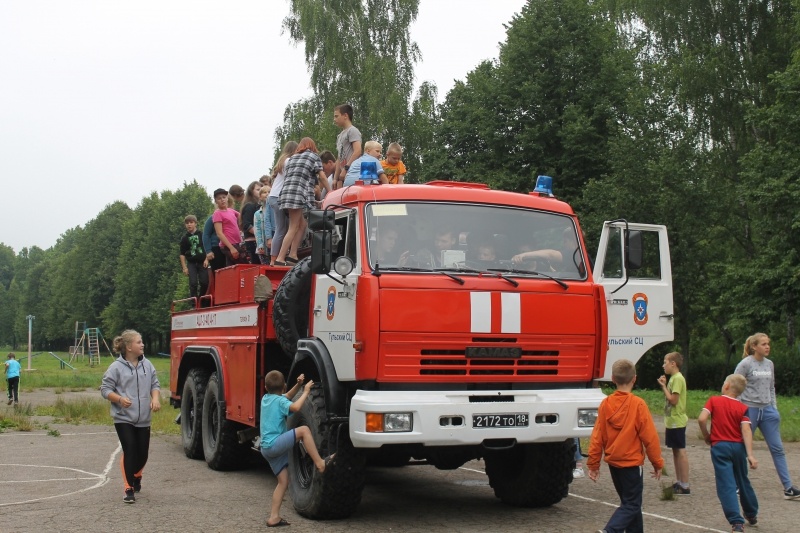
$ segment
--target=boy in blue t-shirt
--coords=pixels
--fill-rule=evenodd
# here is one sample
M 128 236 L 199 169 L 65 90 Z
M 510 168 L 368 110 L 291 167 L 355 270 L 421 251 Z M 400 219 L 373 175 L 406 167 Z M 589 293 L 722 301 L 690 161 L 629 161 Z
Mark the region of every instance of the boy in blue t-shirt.
M 5 370 L 8 387 L 8 405 L 14 404 L 18 406 L 18 394 L 20 370 L 20 364 L 15 358 L 15 354 L 12 352 L 8 354 L 5 364 Z
M 273 494 L 270 516 L 267 521 L 267 527 L 288 526 L 288 522 L 280 516 L 280 507 L 288 486 L 288 453 L 296 442 L 302 441 L 307 453 L 313 461 L 320 474 L 324 473 L 334 454 L 322 459 L 318 451 L 312 434 L 308 426 L 301 426 L 287 431 L 286 423 L 289 415 L 300 410 L 307 398 L 314 383 L 311 379 L 306 384 L 302 394 L 294 403 L 288 399 L 295 396 L 304 380 L 304 374 L 298 376 L 296 385 L 287 393 L 284 378 L 281 372 L 274 370 L 265 375 L 265 387 L 268 393 L 262 396 L 260 422 L 262 456 L 268 461 L 277 478 L 278 483 Z

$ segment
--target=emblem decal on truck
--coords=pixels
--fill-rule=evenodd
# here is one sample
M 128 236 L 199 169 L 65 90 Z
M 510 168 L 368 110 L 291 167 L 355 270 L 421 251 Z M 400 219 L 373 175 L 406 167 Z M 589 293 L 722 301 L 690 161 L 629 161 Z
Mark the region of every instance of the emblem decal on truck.
M 637 293 L 632 296 L 634 311 L 634 322 L 638 325 L 643 325 L 647 323 L 648 319 L 648 314 L 647 310 L 648 302 L 647 296 L 643 293 Z
M 333 285 L 328 290 L 327 301 L 326 316 L 329 321 L 333 319 L 335 314 L 335 309 L 336 289 Z

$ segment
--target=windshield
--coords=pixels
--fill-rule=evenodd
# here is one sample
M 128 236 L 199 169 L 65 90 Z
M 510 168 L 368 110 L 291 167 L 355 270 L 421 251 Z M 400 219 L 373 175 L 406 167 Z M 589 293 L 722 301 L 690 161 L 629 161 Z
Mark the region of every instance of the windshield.
M 537 273 L 557 278 L 578 280 L 587 278 L 575 225 L 570 217 L 554 213 L 524 209 L 495 206 L 423 202 L 393 203 L 386 202 L 367 205 L 367 237 L 370 268 L 378 265 L 380 270 L 433 270 L 488 271 L 522 275 Z

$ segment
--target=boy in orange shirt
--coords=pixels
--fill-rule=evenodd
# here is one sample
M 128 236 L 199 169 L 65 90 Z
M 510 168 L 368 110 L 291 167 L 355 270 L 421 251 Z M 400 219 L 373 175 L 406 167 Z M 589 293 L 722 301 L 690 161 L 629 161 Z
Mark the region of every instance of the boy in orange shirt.
M 596 424 L 591 437 L 588 460 L 589 478 L 596 482 L 599 475 L 600 459 L 604 455 L 616 490 L 622 502 L 600 533 L 615 533 L 620 532 L 637 533 L 644 532 L 642 510 L 644 450 L 654 469 L 652 475 L 656 480 L 660 479 L 664 462 L 661 453 L 658 435 L 648 408 L 645 402 L 631 393 L 636 379 L 635 365 L 629 360 L 621 359 L 612 364 L 612 380 L 618 389 L 600 403 Z
M 380 162 L 389 184 L 403 184 L 405 175 L 407 171 L 405 165 L 401 160 L 403 151 L 399 143 L 393 142 L 388 145 L 385 159 Z

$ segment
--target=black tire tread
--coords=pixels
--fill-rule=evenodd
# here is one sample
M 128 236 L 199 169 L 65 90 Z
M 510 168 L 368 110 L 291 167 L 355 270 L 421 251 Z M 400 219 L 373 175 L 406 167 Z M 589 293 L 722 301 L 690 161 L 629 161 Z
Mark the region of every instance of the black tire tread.
M 275 292 L 273 307 L 273 322 L 277 338 L 282 348 L 286 354 L 293 358 L 297 347 L 297 341 L 307 335 L 311 282 L 312 274 L 310 265 L 311 259 L 307 257 L 299 261 L 282 279 Z
M 485 458 L 486 472 L 496 496 L 508 505 L 533 508 L 538 507 L 547 507 L 557 503 L 567 496 L 572 478 L 574 445 L 571 439 L 564 442 L 519 445 L 508 452 L 496 452 L 487 454 Z
M 336 452 L 333 462 L 321 477 L 315 471 L 313 483 L 322 483 L 321 490 L 316 491 L 316 498 L 307 504 L 298 506 L 299 498 L 292 498 L 298 513 L 305 517 L 315 519 L 337 519 L 349 517 L 356 509 L 361 500 L 362 493 L 365 483 L 366 460 L 364 454 L 354 449 L 346 431 L 344 431 L 337 450 L 332 449 L 336 444 L 336 436 L 331 434 L 332 426 L 319 424 L 327 419 L 323 392 L 321 387 L 314 387 L 300 412 L 296 413 L 291 427 L 308 425 L 317 436 L 320 454 L 324 457 Z M 294 484 L 292 493 L 300 489 L 297 485 L 295 476 L 290 476 L 290 483 Z M 296 445 L 292 453 L 298 453 Z M 316 431 L 312 425 L 316 425 Z
M 185 393 L 181 398 L 181 432 L 183 449 L 187 457 L 193 459 L 204 459 L 202 436 L 202 408 L 206 389 L 209 377 L 208 371 L 201 368 L 193 368 L 188 372 L 184 386 L 184 392 L 190 381 L 194 383 L 194 392 L 193 396 L 195 429 L 191 439 L 188 439 L 184 432 L 185 428 L 184 407 L 186 403 Z
M 206 448 L 204 438 L 203 445 L 205 459 L 210 469 L 222 471 L 239 469 L 243 467 L 248 457 L 249 445 L 238 442 L 237 431 L 244 427 L 240 424 L 226 419 L 223 411 L 219 419 L 219 433 L 215 450 L 211 451 Z M 203 419 L 202 428 L 204 436 L 207 430 L 206 417 L 210 415 L 206 413 L 205 399 L 219 391 L 219 377 L 215 371 L 209 378 L 204 397 Z M 212 383 L 217 384 L 212 387 Z

